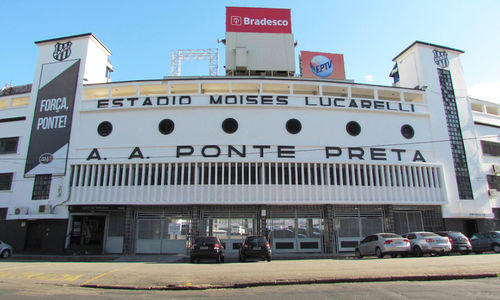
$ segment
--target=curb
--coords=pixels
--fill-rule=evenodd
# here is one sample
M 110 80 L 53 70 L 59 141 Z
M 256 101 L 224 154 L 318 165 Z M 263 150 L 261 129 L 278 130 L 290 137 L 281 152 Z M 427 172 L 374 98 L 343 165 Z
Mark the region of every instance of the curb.
M 344 283 L 380 282 L 399 281 L 425 281 L 448 280 L 470 279 L 493 278 L 500 277 L 500 273 L 483 273 L 479 274 L 458 274 L 436 275 L 413 275 L 391 276 L 378 277 L 356 278 L 342 278 L 294 280 L 279 280 L 231 284 L 209 285 L 176 285 L 154 286 L 145 287 L 137 286 L 104 285 L 92 284 L 79 285 L 79 287 L 89 288 L 110 289 L 137 290 L 197 290 L 220 289 L 236 289 L 253 287 L 266 286 L 302 285 L 309 284 L 321 284 Z

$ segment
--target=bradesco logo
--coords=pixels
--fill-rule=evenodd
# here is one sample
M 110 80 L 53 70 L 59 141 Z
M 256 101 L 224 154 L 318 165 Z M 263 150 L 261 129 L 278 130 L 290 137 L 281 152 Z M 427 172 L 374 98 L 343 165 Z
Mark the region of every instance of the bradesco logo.
M 232 20 L 232 24 L 236 26 L 246 25 L 267 26 L 288 26 L 289 22 L 286 20 L 279 20 L 273 19 L 273 20 L 265 18 L 261 19 L 253 19 L 249 17 L 234 16 L 230 19 Z M 242 21 L 243 18 L 243 23 Z
M 317 55 L 312 58 L 310 62 L 310 66 L 311 70 L 316 76 L 325 78 L 330 76 L 333 72 L 334 69 L 332 60 L 322 55 Z
M 235 26 L 241 26 L 242 24 L 242 17 L 240 16 L 231 16 L 231 24 Z
M 256 8 L 233 7 L 226 7 L 226 32 L 247 32 L 270 33 L 291 33 L 291 24 L 290 9 Z

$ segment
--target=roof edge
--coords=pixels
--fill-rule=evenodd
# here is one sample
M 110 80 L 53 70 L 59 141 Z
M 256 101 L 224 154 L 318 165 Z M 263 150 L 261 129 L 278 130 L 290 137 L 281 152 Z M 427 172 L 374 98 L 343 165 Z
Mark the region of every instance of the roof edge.
M 90 31 L 89 33 L 85 33 L 76 35 L 62 37 L 49 39 L 45 40 L 35 41 L 34 43 L 37 45 L 43 43 L 51 42 L 59 40 L 70 39 L 78 38 L 82 37 L 89 36 L 95 39 L 110 55 L 112 54 L 110 50 L 92 33 Z
M 413 42 L 411 45 L 406 48 L 395 57 L 391 60 L 394 61 L 404 53 L 415 45 L 418 44 L 428 46 L 441 48 L 461 53 L 466 53 L 462 50 L 461 50 L 449 47 L 431 43 L 420 41 L 416 40 L 418 41 Z

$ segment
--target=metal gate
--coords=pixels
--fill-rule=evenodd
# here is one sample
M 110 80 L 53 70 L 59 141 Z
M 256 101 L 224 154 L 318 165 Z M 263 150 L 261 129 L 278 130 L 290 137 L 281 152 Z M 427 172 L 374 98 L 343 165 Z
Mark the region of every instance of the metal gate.
M 177 212 L 164 210 L 162 211 L 141 211 L 137 212 L 136 249 L 137 254 L 172 254 L 176 253 L 187 254 L 187 243 L 191 229 L 191 218 L 188 212 Z
M 258 234 L 259 230 L 257 214 L 257 210 L 251 209 L 229 209 L 221 209 L 203 210 L 201 213 L 201 218 L 200 223 L 201 233 L 210 236 L 217 236 L 221 241 L 227 254 L 237 254 L 245 238 L 250 235 L 254 235 Z
M 357 246 L 363 237 L 375 233 L 384 232 L 383 217 L 383 211 L 380 209 L 348 209 L 350 210 L 334 209 L 334 223 L 338 248 L 338 252 L 354 251 L 356 246 Z
M 306 209 L 297 207 L 290 209 L 271 209 L 269 213 L 269 217 L 266 222 L 267 228 L 270 233 L 269 237 L 273 251 L 277 253 L 304 252 L 324 252 L 323 237 L 324 233 L 323 216 L 321 208 Z

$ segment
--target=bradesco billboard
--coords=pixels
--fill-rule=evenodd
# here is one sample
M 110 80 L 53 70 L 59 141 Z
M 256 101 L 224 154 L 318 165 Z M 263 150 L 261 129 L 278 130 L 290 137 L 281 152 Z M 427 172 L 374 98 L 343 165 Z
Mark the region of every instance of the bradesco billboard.
M 238 32 L 261 33 L 272 33 L 291 34 L 291 14 L 290 9 L 264 8 L 242 7 L 226 7 L 226 32 Z
M 301 71 L 302 77 L 309 78 L 337 79 L 345 80 L 345 72 L 343 54 L 338 54 L 317 52 L 301 51 L 300 57 L 300 61 Z

